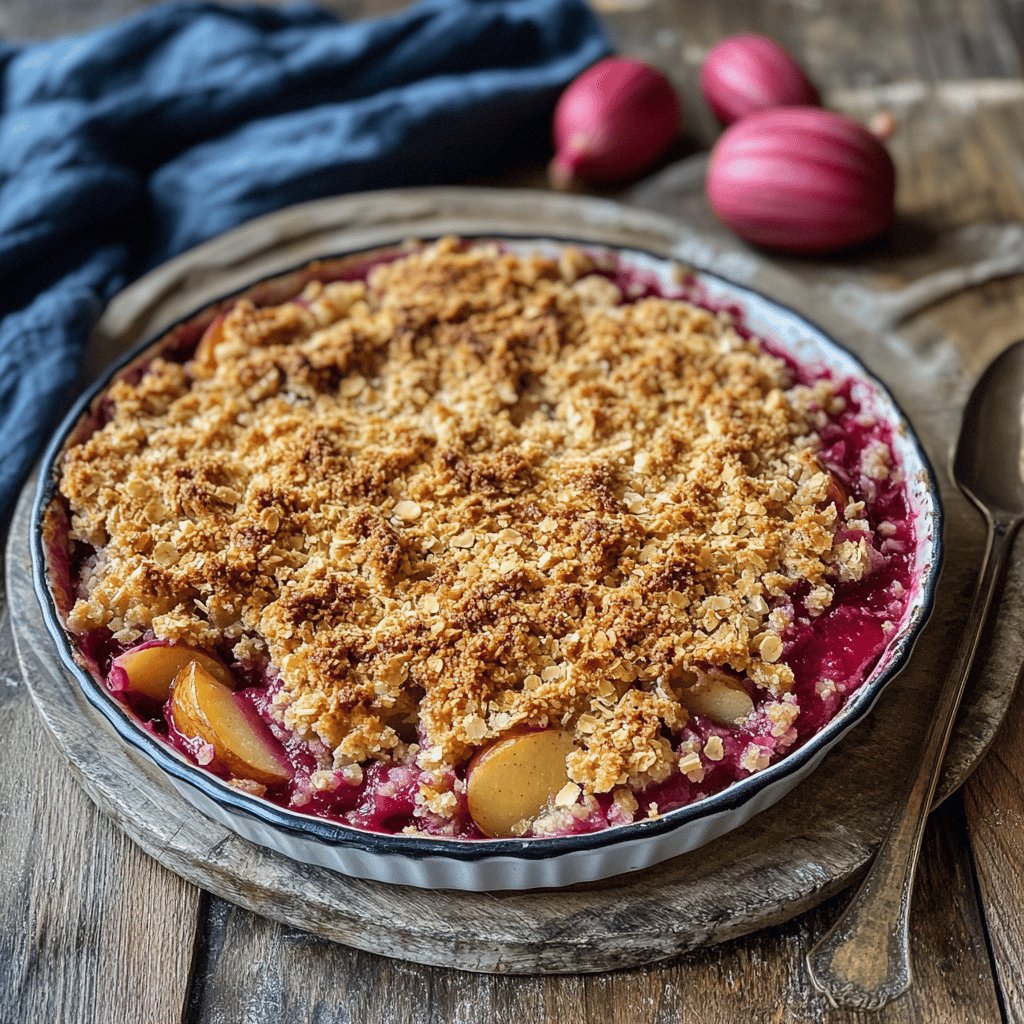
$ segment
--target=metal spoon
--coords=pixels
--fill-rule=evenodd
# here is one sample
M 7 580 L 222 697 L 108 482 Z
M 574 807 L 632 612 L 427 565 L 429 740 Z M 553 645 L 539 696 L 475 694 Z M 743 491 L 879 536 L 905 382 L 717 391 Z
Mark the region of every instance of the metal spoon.
M 920 762 L 867 876 L 846 911 L 807 956 L 811 980 L 836 1007 L 876 1010 L 905 992 L 911 983 L 908 925 L 912 889 L 921 841 L 957 710 L 1017 530 L 1024 518 L 1024 339 L 1013 344 L 990 365 L 978 381 L 966 405 L 952 468 L 956 483 L 984 515 L 988 529 L 987 544 L 968 616 L 924 742 Z

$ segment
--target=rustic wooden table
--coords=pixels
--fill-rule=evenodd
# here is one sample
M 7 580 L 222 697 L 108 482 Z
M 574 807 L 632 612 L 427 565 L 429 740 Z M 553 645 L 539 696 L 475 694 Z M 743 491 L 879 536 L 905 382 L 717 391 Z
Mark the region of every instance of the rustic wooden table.
M 17 673 L 4 606 L 0 600 L 0 1022 L 320 1021 L 325 1022 L 616 1022 L 853 1021 L 861 1017 L 831 1011 L 810 987 L 801 956 L 837 913 L 838 900 L 778 928 L 659 966 L 604 975 L 525 978 L 482 976 L 406 964 L 359 953 L 272 923 L 200 892 L 148 859 L 95 810 L 68 775 L 53 768 L 52 751 Z M 730 32 L 753 30 L 772 34 L 799 55 L 833 106 L 862 108 L 866 98 L 897 113 L 925 97 L 959 110 L 958 133 L 922 141 L 908 117 L 891 144 L 901 172 L 900 206 L 907 224 L 932 233 L 978 223 L 1024 220 L 1024 1 L 1016 0 L 596 0 L 619 49 L 646 57 L 670 70 L 685 99 L 689 145 L 706 145 L 716 132 L 695 88 L 696 70 L 709 43 Z M 930 823 L 916 896 L 914 922 L 917 980 L 911 993 L 876 1017 L 880 1022 L 1024 1022 L 1024 695 L 1019 695 L 985 764 Z M 981 361 L 1024 331 L 1024 279 L 996 281 L 944 301 L 929 312 L 930 329 L 954 336 Z M 100 24 L 140 6 L 138 0 L 2 0 L 0 37 L 15 39 L 47 36 Z M 400 0 L 333 0 L 328 5 L 349 17 L 396 10 Z

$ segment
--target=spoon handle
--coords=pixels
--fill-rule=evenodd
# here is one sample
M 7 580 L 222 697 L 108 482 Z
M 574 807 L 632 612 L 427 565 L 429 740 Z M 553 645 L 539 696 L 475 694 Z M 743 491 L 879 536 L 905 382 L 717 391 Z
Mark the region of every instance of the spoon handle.
M 911 982 L 908 925 L 912 889 L 921 842 L 953 724 L 988 615 L 1016 532 L 1017 521 L 990 521 L 985 555 L 964 629 L 930 723 L 918 765 L 868 873 L 852 901 L 827 934 L 809 951 L 807 962 L 812 982 L 837 1007 L 862 1010 L 878 1009 L 905 992 Z

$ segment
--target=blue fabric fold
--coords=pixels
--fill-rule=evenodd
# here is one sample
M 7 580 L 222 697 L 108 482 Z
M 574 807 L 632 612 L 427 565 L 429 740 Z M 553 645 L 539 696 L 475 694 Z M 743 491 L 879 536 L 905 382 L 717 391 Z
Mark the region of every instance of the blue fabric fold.
M 0 433 L 0 519 L 72 388 L 88 333 L 109 297 L 144 270 L 245 220 L 292 203 L 344 192 L 418 184 L 454 183 L 499 172 L 547 153 L 552 107 L 565 84 L 609 50 L 604 31 L 583 0 L 426 0 L 388 19 L 342 24 L 317 7 L 302 5 L 284 9 L 192 3 L 157 6 L 123 22 L 77 37 L 21 46 L 0 43 Z

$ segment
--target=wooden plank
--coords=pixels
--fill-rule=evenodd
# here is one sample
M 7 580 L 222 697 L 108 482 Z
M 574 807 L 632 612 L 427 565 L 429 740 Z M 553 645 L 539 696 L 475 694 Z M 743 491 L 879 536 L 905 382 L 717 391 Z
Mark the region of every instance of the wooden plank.
M 997 992 L 990 968 L 982 919 L 975 898 L 969 853 L 963 838 L 962 808 L 955 797 L 935 814 L 930 822 L 914 900 L 914 947 L 915 983 L 912 991 L 876 1015 L 835 1012 L 811 987 L 803 966 L 803 956 L 813 939 L 824 932 L 846 902 L 840 897 L 777 934 L 762 934 L 751 948 L 737 945 L 738 962 L 732 969 L 733 975 L 753 983 L 720 1017 L 723 1023 L 747 1011 L 753 1019 L 771 1019 L 775 1012 L 781 1021 L 827 1021 L 831 1024 L 871 1021 L 880 1024 L 976 1021 L 998 1022 L 1000 1014 Z M 782 993 L 786 1003 L 784 1013 L 778 1007 Z
M 1008 43 L 1014 47 L 1020 60 L 1024 63 L 1024 0 L 994 0 L 994 5 L 998 12 L 998 20 L 1005 27 Z
M 779 930 L 665 967 L 586 979 L 489 979 L 399 964 L 341 949 L 213 901 L 206 935 L 210 957 L 200 974 L 189 1019 L 405 1021 L 645 1020 L 833 1020 L 809 994 L 798 963 L 801 952 L 834 912 L 830 907 Z M 628 0 L 605 0 L 606 18 L 626 50 L 654 54 L 682 80 L 697 139 L 710 139 L 714 130 L 693 87 L 693 70 L 707 44 L 722 34 L 754 27 L 775 33 L 802 56 L 820 82 L 846 87 L 932 75 L 1013 73 L 1003 40 L 1024 40 L 1018 0 L 1001 0 L 980 37 L 975 14 L 998 5 L 917 3 L 925 14 L 902 21 L 894 3 L 855 0 L 823 10 L 818 4 L 664 3 L 659 6 Z M 122 931 L 115 945 L 130 946 L 134 923 L 129 911 L 114 923 L 90 921 L 91 909 L 75 892 L 83 877 L 60 857 L 78 860 L 82 849 L 103 857 L 120 841 L 111 829 L 78 830 L 47 857 L 28 850 L 29 813 L 19 813 L 15 800 L 39 809 L 83 802 L 74 788 L 10 773 L 8 752 L 0 747 L 0 863 L 40 877 L 0 883 L 0 1020 L 32 1019 L 21 1011 L 33 1006 L 40 1020 L 62 1019 L 55 1009 L 74 1007 L 63 1019 L 110 1019 L 108 1007 L 121 1019 L 146 986 L 124 986 L 133 999 L 112 999 L 96 1013 L 96 965 L 105 959 L 69 954 L 46 937 L 31 950 L 28 892 L 71 889 L 70 911 L 86 920 L 86 936 Z M 884 1020 L 997 1020 L 966 883 L 970 870 L 955 839 L 962 824 L 951 811 L 942 817 L 943 843 L 930 828 L 917 901 L 918 911 L 945 906 L 947 917 L 918 917 L 920 975 L 913 1015 L 896 1006 Z M 967 810 L 994 946 L 1013 1019 L 1023 1020 L 1020 872 L 1016 862 L 1024 841 L 1019 749 L 1024 723 L 1019 701 L 1006 748 L 985 765 L 967 792 Z M 941 155 L 928 163 L 908 199 L 924 211 L 934 200 L 949 223 L 980 215 L 1008 214 L 1016 205 L 1007 188 L 976 186 L 1006 161 L 991 159 L 991 150 L 1014 146 L 993 136 L 973 149 L 951 134 Z M 62 5 L 13 0 L 0 7 L 0 34 L 23 38 L 97 24 L 138 5 L 130 0 L 84 0 Z M 1008 302 L 1022 308 L 1011 285 L 992 285 L 964 302 L 964 308 L 982 319 L 976 333 L 988 343 L 1012 328 L 999 311 Z M 0 666 L 0 740 L 30 731 L 35 718 Z M 151 1013 L 150 1020 L 175 1019 L 173 998 Z M 159 869 L 137 854 L 128 882 L 140 871 Z M 18 751 L 31 756 L 44 750 L 37 738 Z M 38 899 L 31 913 L 61 909 Z M 8 839 L 13 822 L 24 835 Z M 117 967 L 107 971 L 116 989 Z M 104 904 L 120 897 L 98 894 Z M 934 11 L 948 19 L 940 27 Z
M 1024 693 L 1019 691 L 986 759 L 963 789 L 967 830 L 973 853 L 980 895 L 985 911 L 986 924 L 1007 1021 L 1024 1023 L 1024 867 L 1021 860 L 1024 847 Z M 1024 318 L 1024 281 L 1005 282 L 998 291 L 990 290 L 988 295 L 972 295 L 970 306 L 962 310 L 964 330 L 971 322 L 982 336 L 991 331 L 992 307 L 1004 309 L 1014 322 L 999 325 L 1003 331 L 1019 336 Z M 988 643 L 984 643 L 975 681 L 986 679 Z M 1016 640 L 1024 660 L 1024 640 L 1018 635 Z M 997 621 L 993 636 L 998 637 L 1004 623 Z
M 5 598 L 0 598 L 0 953 L 0 1021 L 46 1024 L 86 1021 L 117 1021 L 121 1024 L 149 1024 L 180 1019 L 187 992 L 193 940 L 198 921 L 198 891 L 149 859 L 96 811 L 59 760 L 18 675 Z
M 979 0 L 966 4 L 956 0 L 900 0 L 907 19 L 907 36 L 919 43 L 925 66 L 920 69 L 922 78 L 940 80 L 982 78 L 1000 75 L 1017 76 L 1021 71 L 1021 55 L 1010 31 L 1014 15 L 997 0 Z
M 845 1024 L 866 1019 L 860 1015 L 830 1012 L 807 978 L 801 958 L 815 935 L 822 932 L 838 911 L 841 898 L 802 918 L 751 938 L 696 953 L 674 963 L 636 970 L 575 977 L 491 977 L 395 962 L 340 947 L 252 915 L 216 899 L 212 902 L 206 939 L 212 954 L 198 974 L 190 1021 L 245 1020 L 247 1024 L 269 1024 L 285 1019 L 432 1024 L 439 1021 L 556 1024 L 654 1024 L 665 1021 L 699 1021 L 703 1024 L 735 1024 L 737 1020 Z M 962 809 L 955 798 L 939 811 L 930 825 L 916 899 L 917 983 L 911 994 L 870 1020 L 879 1024 L 927 1024 L 967 1020 L 998 1021 L 1000 1010 L 989 966 L 984 933 L 974 898 L 970 860 L 963 836 Z
M 84 32 L 129 15 L 144 7 L 151 5 L 151 0 L 33 0 L 5 0 L 0 6 L 0 38 L 16 41 L 51 38 L 63 34 Z M 409 6 L 410 0 L 325 0 L 321 5 L 346 20 L 387 14 Z M 281 5 L 288 0 L 263 0 L 268 6 Z
M 1019 694 L 988 757 L 965 787 L 964 796 L 967 823 L 998 979 L 1005 1003 L 1008 1022 L 1024 1022 L 1024 891 L 1024 870 L 1021 853 L 1024 848 L 1024 694 Z
M 805 0 L 779 0 L 770 4 L 741 0 L 688 0 L 683 6 L 676 0 L 593 0 L 620 52 L 640 56 L 667 71 L 683 98 L 685 129 L 690 145 L 707 145 L 720 131 L 700 93 L 697 74 L 708 48 L 724 36 L 744 32 L 761 32 L 776 38 L 798 58 L 829 101 L 833 93 L 891 83 L 1019 76 L 1022 66 L 1021 43 L 1024 38 L 1024 19 L 1018 0 L 862 0 L 822 3 Z

